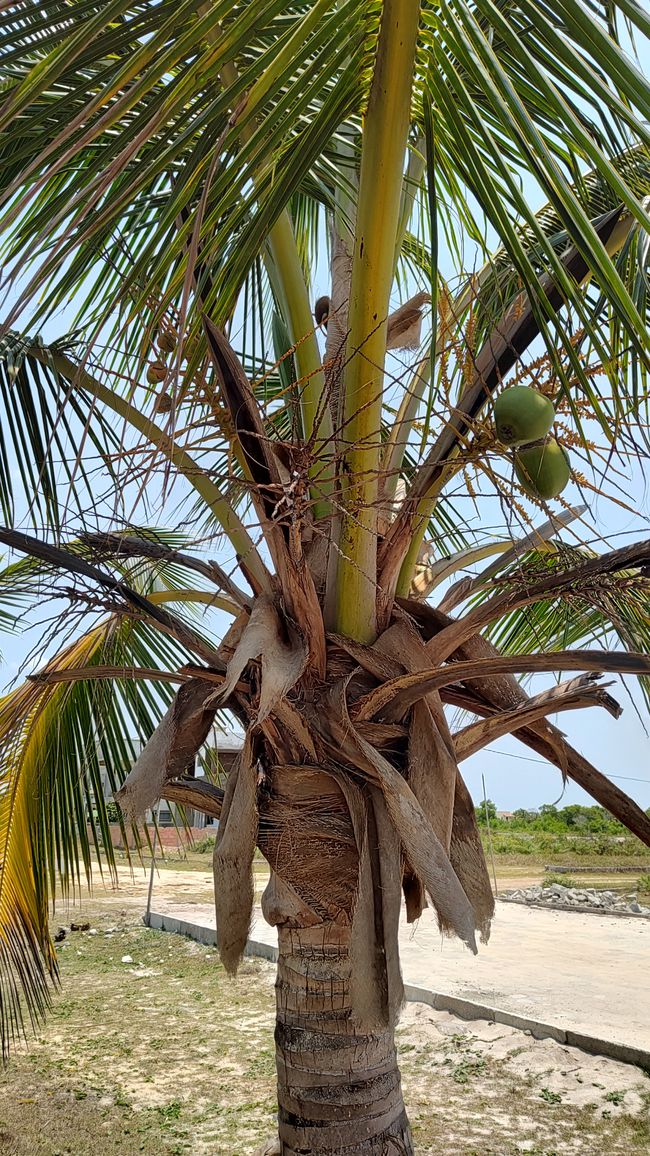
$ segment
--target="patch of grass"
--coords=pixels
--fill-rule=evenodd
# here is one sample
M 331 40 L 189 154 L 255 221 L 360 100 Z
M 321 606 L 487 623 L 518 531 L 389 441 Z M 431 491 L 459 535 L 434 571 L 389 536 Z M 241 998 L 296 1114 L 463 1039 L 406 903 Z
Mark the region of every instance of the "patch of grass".
M 274 1130 L 275 1075 L 272 1061 L 274 1013 L 273 970 L 269 965 L 246 959 L 236 980 L 227 977 L 213 950 L 180 937 L 146 929 L 132 916 L 124 916 L 116 928 L 115 911 L 102 915 L 100 906 L 91 920 L 99 935 L 78 934 L 60 950 L 63 998 L 55 996 L 53 1010 L 38 1038 L 19 1051 L 0 1079 L 0 1156 L 158 1156 L 210 1156 L 214 1153 L 243 1156 Z M 128 954 L 132 964 L 120 962 Z M 250 1070 L 251 1082 L 242 1078 Z
M 618 1118 L 625 1120 L 633 1141 L 641 1145 L 646 1153 L 650 1148 L 650 1117 L 647 1112 L 644 1116 L 626 1117 Z
M 560 1093 L 550 1089 L 543 1087 L 540 1092 L 540 1098 L 543 1099 L 546 1103 L 553 1104 L 558 1104 L 562 1102 L 562 1097 Z
M 582 835 L 573 835 L 569 833 L 498 829 L 492 831 L 492 843 L 496 855 L 539 856 L 548 862 L 551 855 L 560 863 L 572 858 L 587 862 L 592 861 L 596 865 L 629 863 L 630 859 L 638 859 L 642 865 L 647 862 L 647 852 L 638 839 L 629 835 L 614 837 L 602 834 Z M 484 829 L 481 833 L 485 845 L 487 845 L 487 837 Z
M 461 1062 L 454 1066 L 451 1074 L 454 1081 L 458 1084 L 464 1085 L 485 1072 L 486 1062 L 484 1058 L 479 1056 L 470 1055 L 464 1058 Z
M 578 884 L 574 878 L 568 874 L 549 873 L 544 875 L 542 882 L 542 887 L 549 887 L 553 885 L 560 885 L 569 888 L 574 888 L 578 886 Z
M 276 1070 L 275 1059 L 275 1055 L 274 1050 L 270 1049 L 262 1049 L 248 1067 L 244 1075 L 245 1080 L 255 1080 L 259 1077 L 273 1078 Z
M 157 1111 L 161 1119 L 165 1122 L 180 1119 L 182 1108 L 181 1100 L 175 1099 L 166 1104 L 158 1106 Z
M 217 839 L 212 835 L 208 835 L 199 840 L 196 840 L 192 845 L 192 850 L 195 854 L 200 855 L 207 854 L 213 851 Z

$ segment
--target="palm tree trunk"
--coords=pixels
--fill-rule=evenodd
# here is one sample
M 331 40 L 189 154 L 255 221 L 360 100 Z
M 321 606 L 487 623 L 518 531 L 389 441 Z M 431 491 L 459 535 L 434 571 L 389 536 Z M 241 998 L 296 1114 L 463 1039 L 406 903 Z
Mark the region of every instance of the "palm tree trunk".
M 261 814 L 261 846 L 271 865 L 271 879 L 262 899 L 263 916 L 278 929 L 279 952 L 276 991 L 277 1006 L 276 1041 L 280 1143 L 284 1156 L 324 1153 L 352 1156 L 412 1156 L 413 1150 L 403 1101 L 392 1026 L 368 1030 L 353 1012 L 351 943 L 353 915 L 359 884 L 359 859 L 353 824 L 344 792 L 331 775 L 312 767 L 284 767 L 272 771 L 269 792 Z
M 350 929 L 331 922 L 302 928 L 280 928 L 277 991 L 276 1055 L 278 1079 L 279 1133 L 284 1156 L 308 1153 L 351 1153 L 367 1156 L 386 1156 L 390 1153 L 413 1154 L 413 1150 L 403 1100 L 392 1027 L 377 1034 L 361 1034 L 352 1021 L 350 1002 Z

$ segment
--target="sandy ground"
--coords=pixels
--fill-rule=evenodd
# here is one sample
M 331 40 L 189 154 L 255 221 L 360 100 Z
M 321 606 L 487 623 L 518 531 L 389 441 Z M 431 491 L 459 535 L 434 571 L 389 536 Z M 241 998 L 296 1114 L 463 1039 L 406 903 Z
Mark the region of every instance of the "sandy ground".
M 650 1051 L 650 1004 L 647 998 L 648 967 L 650 963 L 650 921 L 528 908 L 521 905 L 498 903 L 490 944 L 481 945 L 475 957 L 458 940 L 441 937 L 434 915 L 426 910 L 416 927 L 402 923 L 399 946 L 405 983 L 466 999 L 580 1033 Z M 212 904 L 179 902 L 154 892 L 154 909 L 214 928 Z M 275 946 L 278 937 L 257 911 L 250 937 Z
M 455 1082 L 462 1084 L 479 1075 L 488 1061 L 500 1061 L 515 1087 L 538 1087 L 540 1098 L 549 1103 L 558 1102 L 578 1108 L 593 1107 L 599 1114 L 611 1112 L 611 1104 L 625 1103 L 627 1113 L 637 1114 L 645 1112 L 650 1085 L 649 1077 L 637 1067 L 603 1057 L 593 1056 L 578 1049 L 559 1044 L 550 1039 L 538 1040 L 515 1028 L 484 1020 L 467 1022 L 446 1011 L 439 1011 L 420 1003 L 410 1003 L 403 1009 L 398 1030 L 398 1045 L 407 1056 L 411 1050 L 429 1055 L 429 1065 L 455 1068 Z M 422 1064 L 423 1074 L 428 1065 Z
M 408 983 L 468 999 L 579 1032 L 650 1050 L 650 1002 L 647 998 L 647 980 L 650 963 L 650 920 L 538 909 L 499 902 L 489 945 L 481 945 L 476 958 L 456 939 L 441 938 L 433 913 L 426 911 L 417 925 L 401 927 L 401 954 L 404 977 Z M 154 908 L 214 927 L 212 872 L 175 870 L 166 866 L 155 875 L 152 900 Z M 149 879 L 148 871 L 130 872 L 126 867 L 120 869 L 118 890 L 96 887 L 93 901 L 135 912 L 145 910 Z M 276 944 L 275 931 L 266 924 L 258 910 L 251 934 L 256 939 Z M 267 882 L 263 863 L 256 872 L 258 897 Z
M 93 1156 L 191 1152 L 193 1156 L 249 1156 L 269 1134 L 274 1108 L 272 964 L 247 960 L 238 981 L 224 979 L 213 951 L 182 938 L 144 930 L 140 921 L 146 900 L 149 876 L 122 871 L 119 890 L 97 888 L 92 900 L 81 903 L 96 931 L 66 937 L 63 992 L 38 1043 L 13 1071 L 21 1099 L 36 1116 L 27 1147 L 14 1143 L 23 1108 L 4 1105 L 0 1083 L 0 1156 Z M 639 1156 L 650 1151 L 650 1078 L 639 1069 L 486 1021 L 466 1021 L 416 1002 L 405 1007 L 398 1030 L 400 1064 L 418 1156 Z M 648 1022 L 643 979 L 647 972 L 647 923 L 532 910 L 500 905 L 493 941 L 480 958 L 496 953 L 491 991 L 507 997 L 513 977 L 521 976 L 513 998 L 532 1003 L 549 968 L 553 975 L 546 988 L 561 1007 L 581 1010 L 600 981 L 623 1025 Z M 418 951 L 430 985 L 443 990 L 443 970 L 487 999 L 488 977 L 469 954 L 438 935 L 424 920 L 402 942 L 407 970 Z M 163 870 L 154 887 L 154 906 L 187 907 L 189 899 L 210 897 L 210 873 Z M 69 1146 L 72 1133 L 81 1138 L 95 1122 L 87 1114 L 92 1106 L 103 1128 L 124 1130 L 112 1148 Z M 619 961 L 616 983 L 598 964 L 612 951 Z M 65 1141 L 55 1138 L 53 1121 L 61 1108 Z M 529 971 L 521 967 L 523 955 L 536 965 Z M 62 924 L 74 913 L 58 910 Z M 11 1097 L 12 1068 L 4 1091 Z M 503 969 L 498 952 L 509 952 Z

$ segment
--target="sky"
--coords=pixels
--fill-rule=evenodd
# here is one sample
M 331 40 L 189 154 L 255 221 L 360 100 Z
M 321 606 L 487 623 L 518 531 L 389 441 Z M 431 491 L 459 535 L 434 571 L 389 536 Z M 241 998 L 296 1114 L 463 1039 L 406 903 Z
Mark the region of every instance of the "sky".
M 563 713 L 558 723 L 571 742 L 604 773 L 610 776 L 644 808 L 650 806 L 650 745 L 644 724 L 649 718 L 642 697 L 632 681 L 624 686 L 616 679 L 612 691 L 625 710 L 619 721 L 597 708 Z M 463 763 L 461 769 L 476 802 L 483 797 L 483 776 L 487 795 L 501 809 L 534 808 L 546 803 L 559 801 L 558 805 L 592 801 L 582 790 L 570 782 L 563 788 L 560 772 L 513 739 L 507 737 Z M 624 492 L 631 510 L 625 510 L 601 499 L 594 501 L 591 508 L 592 521 L 609 546 L 620 546 L 647 537 L 650 506 L 646 484 L 640 470 L 632 470 L 624 482 Z M 39 633 L 37 628 L 24 636 L 0 635 L 0 648 L 4 661 L 0 674 L 0 687 L 15 679 L 23 662 Z M 48 323 L 43 332 L 46 340 L 67 331 L 75 310 L 74 302 L 67 315 L 61 314 Z M 482 503 L 478 513 L 469 502 L 462 511 L 485 531 L 492 518 Z M 153 506 L 146 519 L 149 525 L 165 524 L 163 512 L 157 512 L 155 494 L 149 493 Z M 538 676 L 528 685 L 539 691 L 553 682 L 553 676 Z M 327 291 L 327 285 L 317 269 L 314 298 Z M 502 512 L 494 508 L 494 528 L 504 533 Z M 575 488 L 564 495 L 572 501 L 584 500 Z M 461 726 L 468 720 L 453 719 Z

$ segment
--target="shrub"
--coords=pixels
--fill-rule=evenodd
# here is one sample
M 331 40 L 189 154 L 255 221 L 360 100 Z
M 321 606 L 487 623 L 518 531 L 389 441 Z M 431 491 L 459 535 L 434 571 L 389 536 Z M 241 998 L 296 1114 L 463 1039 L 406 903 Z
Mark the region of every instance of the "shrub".
M 106 803 L 106 811 L 108 822 L 112 824 L 118 824 L 120 821 L 120 814 L 118 806 L 113 800 Z
M 637 885 L 637 890 L 641 892 L 650 893 L 650 873 L 640 875 Z
M 192 849 L 195 853 L 202 854 L 210 852 L 214 849 L 216 840 L 214 835 L 208 835 L 193 843 Z
M 551 873 L 545 875 L 542 880 L 542 886 L 547 887 L 554 885 L 560 885 L 569 888 L 574 888 L 578 885 L 572 876 L 568 874 L 557 874 Z

